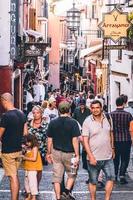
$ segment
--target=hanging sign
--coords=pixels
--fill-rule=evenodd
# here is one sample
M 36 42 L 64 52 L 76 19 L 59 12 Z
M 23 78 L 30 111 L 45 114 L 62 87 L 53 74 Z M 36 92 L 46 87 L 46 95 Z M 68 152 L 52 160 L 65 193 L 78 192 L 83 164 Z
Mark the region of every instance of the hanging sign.
M 104 49 L 107 50 L 114 50 L 118 49 L 119 50 L 123 49 L 127 49 L 127 45 L 104 45 Z
M 30 41 L 29 43 L 25 43 L 24 46 L 24 56 L 27 57 L 34 57 L 43 56 L 43 54 L 46 49 L 46 47 L 49 45 L 46 43 L 37 43 L 33 42 L 31 43 Z
M 116 43 L 122 38 L 128 37 L 127 36 L 127 31 L 130 27 L 131 24 L 130 23 L 128 20 L 128 13 L 124 12 L 122 12 L 116 8 L 111 11 L 111 12 L 103 14 L 103 21 L 99 24 L 99 28 L 103 31 L 104 37 L 104 38 L 108 38 L 115 42 Z
M 10 9 L 10 57 L 11 59 L 15 59 L 16 57 L 16 31 L 17 21 L 16 17 L 17 9 L 17 5 L 16 0 L 11 0 Z

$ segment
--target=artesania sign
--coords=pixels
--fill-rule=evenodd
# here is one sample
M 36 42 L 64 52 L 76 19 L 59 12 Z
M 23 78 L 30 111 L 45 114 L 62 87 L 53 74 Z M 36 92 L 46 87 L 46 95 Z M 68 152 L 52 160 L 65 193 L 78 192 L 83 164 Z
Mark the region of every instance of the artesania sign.
M 124 12 L 122 12 L 116 8 L 111 11 L 111 12 L 103 14 L 103 21 L 99 24 L 99 28 L 103 31 L 104 35 L 104 38 L 109 38 L 115 42 L 116 44 L 120 38 L 124 38 L 127 37 L 127 30 L 128 30 L 130 26 L 130 22 L 128 20 L 128 13 Z

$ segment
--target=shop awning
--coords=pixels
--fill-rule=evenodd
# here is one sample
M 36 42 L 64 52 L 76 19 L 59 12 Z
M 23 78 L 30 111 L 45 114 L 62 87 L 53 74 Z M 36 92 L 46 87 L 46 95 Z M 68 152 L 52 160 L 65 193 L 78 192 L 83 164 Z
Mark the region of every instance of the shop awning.
M 98 58 L 99 58 L 97 54 L 94 55 L 93 53 L 92 55 L 88 56 L 85 57 L 86 62 L 87 61 L 94 60 L 98 60 Z
M 98 45 L 88 48 L 81 50 L 80 54 L 80 58 L 82 58 L 86 56 L 89 56 L 94 53 L 102 49 L 102 44 Z
M 37 31 L 31 30 L 33 29 L 28 29 L 30 30 L 25 30 L 23 31 L 26 36 L 29 35 L 35 37 L 37 40 L 37 38 L 41 38 L 45 36 L 41 33 Z

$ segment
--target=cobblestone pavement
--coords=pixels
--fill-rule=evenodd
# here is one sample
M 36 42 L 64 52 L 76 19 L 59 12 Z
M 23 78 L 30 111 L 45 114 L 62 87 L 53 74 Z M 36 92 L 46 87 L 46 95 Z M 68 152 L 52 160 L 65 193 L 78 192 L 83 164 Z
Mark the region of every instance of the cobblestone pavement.
M 40 193 L 39 200 L 55 200 L 53 189 L 53 187 L 51 183 L 52 171 L 51 166 L 45 166 L 44 168 L 42 180 L 40 186 Z M 86 183 L 85 182 L 88 178 L 88 176 L 85 170 L 81 169 L 80 169 L 78 174 L 73 192 L 74 197 L 75 195 L 76 200 L 90 200 L 90 198 Z M 111 200 L 133 200 L 133 181 L 132 179 L 128 177 L 129 184 L 123 186 L 119 184 L 119 183 L 115 185 L 112 195 Z M 9 185 L 8 179 L 5 177 L 4 176 L 0 183 L 0 200 L 10 200 L 10 196 Z M 24 199 L 21 194 L 21 192 L 23 189 L 23 182 L 24 174 L 23 170 L 19 170 L 20 184 L 21 189 L 20 194 L 20 198 L 18 199 L 22 200 Z M 99 188 L 98 187 L 97 196 L 97 200 L 104 200 L 104 190 Z M 133 163 L 130 163 L 129 170 L 129 172 L 132 176 L 131 164 Z

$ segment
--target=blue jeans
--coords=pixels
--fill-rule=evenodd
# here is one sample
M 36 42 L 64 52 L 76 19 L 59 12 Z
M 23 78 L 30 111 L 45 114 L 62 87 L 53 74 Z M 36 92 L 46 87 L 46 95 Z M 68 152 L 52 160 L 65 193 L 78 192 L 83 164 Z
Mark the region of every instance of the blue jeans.
M 88 160 L 88 165 L 89 181 L 90 183 L 95 185 L 96 184 L 98 183 L 98 177 L 101 170 L 103 170 L 104 173 L 106 178 L 106 181 L 112 180 L 113 182 L 115 179 L 115 175 L 114 164 L 112 159 L 108 160 L 97 161 L 97 164 L 95 166 L 90 164 Z

